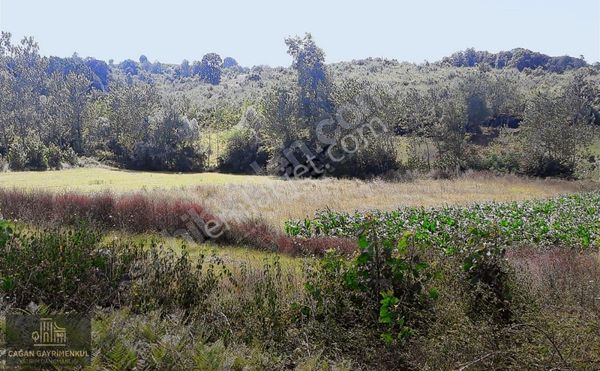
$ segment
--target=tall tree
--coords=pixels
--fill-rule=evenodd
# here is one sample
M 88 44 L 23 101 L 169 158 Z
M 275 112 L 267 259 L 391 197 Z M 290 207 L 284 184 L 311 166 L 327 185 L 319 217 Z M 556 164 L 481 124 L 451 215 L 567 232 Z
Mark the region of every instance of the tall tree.
M 297 80 L 299 91 L 300 104 L 302 116 L 309 125 L 315 125 L 323 119 L 331 117 L 334 111 L 334 107 L 331 97 L 331 83 L 325 65 L 325 55 L 322 49 L 317 46 L 313 39 L 311 34 L 307 33 L 303 38 L 298 37 L 288 38 L 284 41 L 288 47 L 288 52 L 293 58 L 293 62 L 292 67 L 297 71 Z
M 199 75 L 202 80 L 209 83 L 213 85 L 217 85 L 221 82 L 222 64 L 222 59 L 218 54 L 214 53 L 209 53 L 204 55 L 200 63 L 194 65 L 194 74 Z

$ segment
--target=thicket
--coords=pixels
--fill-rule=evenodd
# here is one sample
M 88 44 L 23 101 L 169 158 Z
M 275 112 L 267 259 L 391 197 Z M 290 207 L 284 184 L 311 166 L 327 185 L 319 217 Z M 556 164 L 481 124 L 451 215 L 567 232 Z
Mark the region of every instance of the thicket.
M 579 368 L 592 368 L 597 360 L 597 335 L 589 331 L 578 332 L 594 323 L 594 309 L 583 299 L 594 292 L 582 270 L 588 259 L 578 254 L 568 270 L 552 268 L 543 256 L 526 254 L 514 261 L 527 266 L 517 273 L 502 250 L 474 248 L 465 255 L 452 255 L 423 247 L 415 233 L 409 231 L 399 236 L 386 235 L 377 218 L 362 221 L 352 257 L 343 257 L 331 249 L 323 258 L 307 260 L 302 268 L 291 270 L 276 258 L 266 260 L 263 266 L 231 264 L 215 255 L 190 255 L 185 248 L 177 253 L 155 241 L 108 238 L 87 228 L 35 230 L 2 222 L 0 226 L 0 289 L 4 313 L 17 309 L 40 314 L 76 310 L 94 317 L 94 353 L 92 367 L 127 369 L 138 367 L 219 369 L 224 367 L 269 369 L 336 364 L 345 369 L 405 369 L 462 367 L 468 364 L 516 369 L 533 366 Z M 569 324 L 559 312 L 576 306 L 582 315 L 571 315 Z M 557 297 L 552 285 L 575 285 Z M 552 275 L 548 281 L 537 279 L 539 272 Z

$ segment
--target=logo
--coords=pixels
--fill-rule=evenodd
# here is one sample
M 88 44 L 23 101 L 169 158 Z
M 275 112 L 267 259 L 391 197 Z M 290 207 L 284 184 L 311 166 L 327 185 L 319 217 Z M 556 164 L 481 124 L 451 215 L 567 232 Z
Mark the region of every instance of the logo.
M 75 368 L 87 365 L 91 359 L 91 319 L 81 316 L 71 315 L 39 316 L 35 315 L 9 314 L 6 318 L 5 334 L 6 348 L 3 352 L 6 366 L 17 368 L 30 368 L 41 369 L 50 367 L 55 368 Z
M 52 346 L 65 347 L 67 342 L 66 331 L 65 327 L 60 327 L 50 318 L 40 318 L 40 324 L 39 331 L 34 331 L 31 336 L 34 342 L 34 347 L 41 347 Z

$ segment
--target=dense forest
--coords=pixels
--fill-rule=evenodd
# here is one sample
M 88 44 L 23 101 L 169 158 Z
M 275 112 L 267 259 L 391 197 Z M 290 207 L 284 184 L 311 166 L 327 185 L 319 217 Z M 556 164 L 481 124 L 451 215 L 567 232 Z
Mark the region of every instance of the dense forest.
M 495 53 L 466 49 L 434 63 L 413 64 L 378 58 L 326 64 L 325 55 L 309 34 L 284 40 L 292 62 L 290 68 L 241 67 L 235 59 L 208 52 L 200 61 L 183 61 L 179 66 L 151 61 L 145 56 L 119 63 L 75 56 L 65 58 L 40 56 L 37 43 L 29 37 L 16 44 L 5 31 L 0 38 L 0 168 L 6 170 L 40 170 L 80 165 L 93 160 L 122 168 L 168 171 L 219 171 L 237 173 L 266 173 L 296 177 L 329 175 L 343 177 L 395 177 L 419 172 L 446 177 L 471 169 L 541 176 L 590 177 L 597 171 L 596 127 L 600 124 L 599 64 L 590 65 L 581 58 L 553 57 L 523 49 Z

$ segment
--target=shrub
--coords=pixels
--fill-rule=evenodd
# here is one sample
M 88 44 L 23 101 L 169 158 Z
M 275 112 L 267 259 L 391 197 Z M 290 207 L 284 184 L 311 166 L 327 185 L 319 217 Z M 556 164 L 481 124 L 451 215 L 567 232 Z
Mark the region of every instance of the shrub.
M 166 232 L 173 233 L 178 230 L 186 230 L 190 218 L 200 218 L 194 223 L 211 221 L 220 222 L 218 218 L 208 213 L 201 205 L 191 202 L 161 198 L 155 199 L 143 194 L 133 194 L 118 196 L 108 193 L 89 195 L 73 193 L 54 194 L 49 192 L 30 192 L 19 190 L 0 189 L 0 209 L 6 218 L 47 226 L 72 226 L 84 222 L 103 229 L 116 229 L 135 233 L 152 232 Z
M 26 149 L 21 143 L 15 142 L 10 146 L 7 157 L 10 169 L 15 171 L 24 170 L 28 162 Z
M 77 165 L 78 161 L 78 157 L 74 150 L 70 147 L 62 151 L 57 145 L 51 144 L 48 148 L 48 166 L 51 168 L 58 169 L 62 168 L 63 164 L 67 164 L 73 166 Z
M 30 302 L 45 304 L 56 310 L 74 310 L 86 312 L 97 305 L 104 306 L 112 304 L 117 297 L 119 285 L 128 269 L 128 262 L 137 251 L 128 249 L 107 251 L 101 248 L 101 235 L 86 229 L 78 229 L 74 231 L 49 230 L 38 232 L 15 231 L 1 246 L 0 263 L 1 280 L 0 292 L 6 301 L 20 308 L 25 308 Z
M 497 148 L 497 150 L 493 149 L 484 152 L 480 161 L 478 164 L 470 167 L 479 170 L 489 170 L 504 173 L 515 173 L 519 171 L 519 159 L 518 154 L 509 150 Z
M 333 167 L 332 174 L 336 176 L 348 177 L 367 178 L 384 175 L 400 168 L 397 151 L 393 141 L 388 138 L 368 138 L 358 144 L 355 153 L 345 153 L 340 150 L 341 154 L 335 154 L 336 159 L 345 156 L 341 162 L 329 164 Z M 355 150 L 350 148 L 351 151 Z
M 78 158 L 77 154 L 73 148 L 69 147 L 68 148 L 62 151 L 61 157 L 62 161 L 63 161 L 72 166 L 74 166 L 78 164 Z
M 231 275 L 220 259 L 213 257 L 209 260 L 204 255 L 200 255 L 194 263 L 184 248 L 180 255 L 153 243 L 132 265 L 128 294 L 128 301 L 134 310 L 144 312 L 155 310 L 160 310 L 170 312 L 177 310 L 204 312 L 208 309 L 208 299 L 224 278 Z
M 356 245 L 355 241 L 349 238 L 330 237 L 326 236 L 320 237 L 315 236 L 310 238 L 296 237 L 290 237 L 278 231 L 261 221 L 254 220 L 240 223 L 230 223 L 224 233 L 220 241 L 230 244 L 251 246 L 260 250 L 275 251 L 291 255 L 304 255 L 323 256 L 328 250 L 332 249 L 345 256 L 350 256 L 356 249 Z
M 62 166 L 61 165 L 63 159 L 63 155 L 59 147 L 53 144 L 51 144 L 48 148 L 47 156 L 48 158 L 48 166 L 51 168 L 58 169 Z
M 506 325 L 510 323 L 514 320 L 513 299 L 511 283 L 512 277 L 509 267 L 504 258 L 504 253 L 501 249 L 495 248 L 482 248 L 474 251 L 465 258 L 463 267 L 466 273 L 466 281 L 469 285 L 467 292 L 471 293 L 468 301 L 469 309 L 469 314 L 473 319 L 478 320 L 484 319 L 499 324 Z
M 8 170 L 9 165 L 7 160 L 5 156 L 0 155 L 0 172 L 4 172 L 4 171 Z
M 37 136 L 29 136 L 21 141 L 17 141 L 10 145 L 7 158 L 11 169 L 16 171 L 29 169 L 34 170 L 45 170 L 49 167 L 58 167 L 63 156 L 57 146 L 46 147 Z
M 31 303 L 44 304 L 55 310 L 74 310 L 86 313 L 97 306 L 103 307 L 127 305 L 137 311 L 159 310 L 202 310 L 209 296 L 228 272 L 220 261 L 214 258 L 209 262 L 202 256 L 194 263 L 185 251 L 180 255 L 159 245 L 154 241 L 135 244 L 127 241 L 114 240 L 105 244 L 101 234 L 81 226 L 73 230 L 50 229 L 37 232 L 14 231 L 2 222 L 0 229 L 0 293 L 7 302 L 19 308 L 25 308 Z
M 309 313 L 314 317 L 328 318 L 345 323 L 355 323 L 378 329 L 382 341 L 386 344 L 401 345 L 415 333 L 426 330 L 429 318 L 432 314 L 433 303 L 439 294 L 438 289 L 432 286 L 435 271 L 416 247 L 411 234 L 407 233 L 398 241 L 389 240 L 379 235 L 370 221 L 363 224 L 365 232 L 359 239 L 359 253 L 349 262 L 331 253 L 320 261 L 318 279 L 307 284 L 307 293 L 315 304 L 304 309 L 304 314 Z
M 575 172 L 576 164 L 575 160 L 567 160 L 545 155 L 525 154 L 521 160 L 521 169 L 523 173 L 531 176 L 542 177 L 549 177 L 572 178 Z
M 46 170 L 48 167 L 48 149 L 41 141 L 37 136 L 33 136 L 26 141 L 27 163 L 27 167 L 36 170 Z
M 219 159 L 219 167 L 221 171 L 236 173 L 254 173 L 254 169 L 250 165 L 255 162 L 262 168 L 266 166 L 268 155 L 261 146 L 258 139 L 251 129 L 243 128 L 232 132 L 227 139 L 226 150 L 224 154 Z

